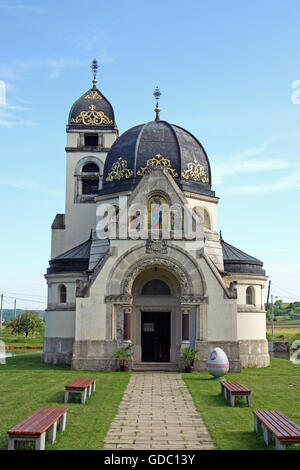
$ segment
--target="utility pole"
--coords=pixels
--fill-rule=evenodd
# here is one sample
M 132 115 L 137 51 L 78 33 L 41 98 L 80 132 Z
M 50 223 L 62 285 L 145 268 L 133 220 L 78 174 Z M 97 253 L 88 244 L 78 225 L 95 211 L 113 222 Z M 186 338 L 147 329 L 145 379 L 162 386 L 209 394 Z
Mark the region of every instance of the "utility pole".
M 14 319 L 16 319 L 16 298 L 14 301 Z
M 0 337 L 2 334 L 2 321 L 3 305 L 3 296 L 4 298 L 3 294 L 1 294 L 1 298 L 0 313 Z
M 274 311 L 273 298 L 273 294 L 271 294 L 271 312 L 272 328 L 272 339 L 274 339 Z

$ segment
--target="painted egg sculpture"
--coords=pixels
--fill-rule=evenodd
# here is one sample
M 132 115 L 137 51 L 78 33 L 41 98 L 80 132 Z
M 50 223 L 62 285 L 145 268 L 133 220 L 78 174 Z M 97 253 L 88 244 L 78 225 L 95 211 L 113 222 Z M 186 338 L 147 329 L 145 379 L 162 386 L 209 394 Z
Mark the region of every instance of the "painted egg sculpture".
M 229 368 L 229 362 L 228 358 L 226 354 L 221 348 L 217 347 L 210 352 L 206 364 L 208 373 L 216 377 L 220 377 L 224 375 L 228 372 Z

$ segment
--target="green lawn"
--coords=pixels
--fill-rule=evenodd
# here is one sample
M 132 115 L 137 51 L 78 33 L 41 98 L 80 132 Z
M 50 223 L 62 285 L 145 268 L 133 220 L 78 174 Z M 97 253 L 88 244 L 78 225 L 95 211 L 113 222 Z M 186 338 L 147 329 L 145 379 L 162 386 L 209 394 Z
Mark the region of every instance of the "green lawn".
M 263 369 L 243 369 L 242 373 L 228 373 L 226 379 L 240 382 L 252 390 L 252 406 L 248 407 L 245 401 L 239 401 L 235 407 L 231 407 L 230 402 L 225 400 L 220 393 L 220 382 L 212 380 L 208 373 L 194 373 L 190 374 L 184 373 L 183 377 L 194 399 L 197 408 L 200 412 L 218 449 L 227 450 L 236 450 L 275 449 L 275 444 L 267 447 L 264 442 L 262 433 L 259 435 L 253 432 L 253 415 L 252 410 L 259 409 L 280 410 L 300 426 L 300 364 L 296 365 L 287 360 L 271 358 L 271 367 Z M 300 444 L 287 445 L 287 449 L 300 450 Z
M 91 450 L 103 448 L 103 440 L 116 413 L 119 404 L 130 377 L 130 373 L 115 372 L 75 371 L 66 367 L 45 365 L 41 361 L 41 352 L 33 352 L 8 358 L 5 365 L 0 365 L 0 449 L 7 449 L 7 430 L 41 406 L 51 406 L 60 407 L 64 406 L 64 385 L 79 376 L 92 376 L 97 378 L 96 392 L 82 405 L 79 400 L 68 403 L 67 427 L 64 433 L 58 432 L 56 441 L 53 446 L 46 443 L 46 449 Z M 300 365 L 294 365 L 290 361 L 272 358 L 270 367 L 265 369 L 245 369 L 239 374 L 230 373 L 226 376 L 227 380 L 237 380 L 252 389 L 252 407 L 248 407 L 244 402 L 238 402 L 234 408 L 220 394 L 220 382 L 213 381 L 208 373 L 197 373 L 189 374 L 183 373 L 183 377 L 206 424 L 218 449 L 237 449 L 246 450 L 267 449 L 261 435 L 254 434 L 252 409 L 272 409 L 281 411 L 298 424 L 300 424 L 300 408 L 299 404 L 300 388 Z M 300 450 L 300 443 L 287 448 Z M 275 449 L 274 444 L 268 449 Z
M 43 333 L 42 335 L 37 334 L 33 336 L 29 335 L 27 339 L 24 335 L 20 335 L 12 334 L 10 329 L 3 325 L 2 329 L 2 333 L 0 337 L 0 340 L 4 342 L 7 345 L 16 346 L 20 347 L 23 346 L 27 346 L 42 347 L 43 345 L 43 341 L 44 337 Z
M 75 371 L 65 367 L 45 365 L 41 361 L 41 353 L 33 352 L 6 358 L 6 365 L 0 364 L 0 449 L 7 449 L 7 430 L 41 406 L 68 407 L 66 431 L 62 433 L 58 432 L 56 442 L 51 446 L 46 442 L 46 449 L 89 450 L 103 449 L 103 441 L 111 422 L 115 415 L 131 374 L 122 372 Z M 68 404 L 64 405 L 64 388 L 66 384 L 78 376 L 91 376 L 97 379 L 96 391 L 83 405 L 73 396 Z

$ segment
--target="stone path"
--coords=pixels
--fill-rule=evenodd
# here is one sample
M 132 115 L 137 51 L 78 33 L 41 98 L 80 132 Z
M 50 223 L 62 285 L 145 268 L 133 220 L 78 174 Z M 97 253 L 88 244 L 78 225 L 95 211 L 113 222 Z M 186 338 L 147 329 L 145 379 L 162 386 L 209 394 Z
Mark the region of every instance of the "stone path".
M 215 448 L 207 429 L 199 413 L 196 409 L 192 398 L 182 378 L 180 373 L 156 372 L 136 372 L 131 375 L 130 380 L 119 407 L 118 413 L 113 421 L 105 438 L 105 450 L 114 449 L 149 450 L 153 449 L 160 450 L 168 449 L 177 450 L 206 450 Z

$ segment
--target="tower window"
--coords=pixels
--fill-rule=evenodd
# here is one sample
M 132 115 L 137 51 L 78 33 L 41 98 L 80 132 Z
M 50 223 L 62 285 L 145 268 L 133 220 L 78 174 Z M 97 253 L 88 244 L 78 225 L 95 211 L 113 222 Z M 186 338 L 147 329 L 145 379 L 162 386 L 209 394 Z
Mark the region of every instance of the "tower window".
M 97 194 L 99 185 L 99 170 L 98 166 L 94 163 L 86 163 L 82 169 L 83 176 L 82 181 L 82 194 L 85 195 L 90 195 Z
M 99 134 L 85 134 L 84 137 L 84 145 L 86 146 L 95 147 L 93 146 L 98 146 L 98 140 L 99 142 L 98 135 Z
M 67 299 L 67 293 L 66 286 L 64 285 L 60 285 L 59 288 L 59 299 L 60 303 L 66 303 Z
M 253 288 L 249 286 L 246 291 L 246 304 L 253 305 L 254 305 L 255 301 L 254 303 L 254 293 Z

